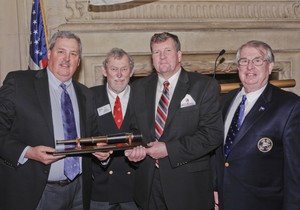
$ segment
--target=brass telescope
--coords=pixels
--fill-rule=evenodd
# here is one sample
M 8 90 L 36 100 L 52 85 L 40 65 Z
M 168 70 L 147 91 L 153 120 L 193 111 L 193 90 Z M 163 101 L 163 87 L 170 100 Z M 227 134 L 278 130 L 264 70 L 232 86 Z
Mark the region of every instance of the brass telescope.
M 142 136 L 141 134 L 125 133 L 117 133 L 119 134 L 115 134 L 103 136 L 98 136 L 85 138 L 81 138 L 68 140 L 56 140 L 56 144 L 75 144 L 79 145 L 84 144 L 89 144 L 104 143 L 109 144 L 128 143 L 129 145 L 133 142 L 141 142 L 142 140 Z

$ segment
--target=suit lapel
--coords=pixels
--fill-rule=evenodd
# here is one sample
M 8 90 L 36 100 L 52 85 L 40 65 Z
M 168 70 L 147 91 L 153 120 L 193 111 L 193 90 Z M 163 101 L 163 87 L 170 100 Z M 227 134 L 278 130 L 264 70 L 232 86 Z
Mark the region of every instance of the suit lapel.
M 79 112 L 80 124 L 80 132 L 81 136 L 85 136 L 86 134 L 85 124 L 86 120 L 86 111 L 85 113 L 86 107 L 86 97 L 83 95 L 81 90 L 77 82 L 73 80 L 72 82 L 73 84 L 77 99 Z
M 268 85 L 265 90 L 260 97 L 259 97 L 254 105 L 250 111 L 245 118 L 242 125 L 240 130 L 237 135 L 232 146 L 232 149 L 230 150 L 233 150 L 235 145 L 239 143 L 247 133 L 250 129 L 251 131 L 252 126 L 254 126 L 256 122 L 260 120 L 263 115 L 268 111 L 270 102 L 271 100 L 271 96 L 272 88 Z
M 126 127 L 129 122 L 130 111 L 130 107 L 129 104 L 132 99 L 133 101 L 132 96 L 132 91 L 130 90 L 128 102 L 126 112 L 124 116 L 123 121 L 121 128 L 125 125 L 126 125 Z
M 166 122 L 165 129 L 167 129 L 179 108 L 180 108 L 180 103 L 186 94 L 189 88 L 188 81 L 189 81 L 187 72 L 183 69 L 182 69 L 176 86 L 170 103 L 167 120 Z M 145 85 L 144 100 L 147 113 L 148 123 L 151 133 L 154 137 L 155 129 L 155 111 L 156 113 L 155 107 L 156 91 L 157 87 L 158 77 L 156 73 L 149 81 L 147 85 Z
M 109 105 L 111 110 L 110 112 L 105 114 L 99 117 L 103 118 L 104 121 L 108 120 L 111 125 L 113 124 L 111 123 L 115 124 L 113 117 L 113 108 L 115 107 L 111 107 L 110 104 L 106 87 L 106 85 L 103 86 L 105 87 L 99 90 L 99 94 L 97 94 L 97 99 L 96 97 L 97 103 L 98 108 L 104 106 Z
M 155 107 L 156 93 L 158 77 L 156 73 L 151 79 L 150 77 L 149 83 L 146 85 L 144 95 L 145 107 L 146 107 L 145 109 L 147 113 L 147 114 L 149 129 L 151 131 L 151 135 L 154 136 L 155 130 Z
M 37 98 L 39 102 L 43 113 L 42 115 L 45 119 L 49 128 L 48 130 L 53 138 L 54 139 L 53 127 L 52 118 L 52 114 L 50 98 L 49 87 L 48 81 L 48 77 L 46 69 L 42 69 L 44 70 L 38 70 L 36 75 L 36 79 L 34 80 L 34 84 L 37 95 Z M 53 144 L 54 147 L 54 142 L 52 142 Z
M 120 130 L 119 129 L 116 124 L 114 120 L 113 111 L 114 113 L 114 108 L 112 105 L 111 110 L 111 112 L 106 114 L 106 115 L 103 116 L 104 119 L 103 120 L 111 125 L 114 125 L 116 130 Z M 107 90 L 107 86 L 105 84 L 105 88 L 102 90 L 104 90 L 102 94 L 104 96 L 103 99 L 102 105 L 105 105 L 109 104 L 110 106 L 110 103 Z M 121 129 L 124 124 L 124 120 L 120 128 Z M 129 106 L 127 106 L 127 109 L 125 115 L 127 115 L 127 111 Z M 124 116 L 124 119 L 126 119 L 125 117 L 127 116 Z
M 165 127 L 165 129 L 167 129 L 175 115 L 177 111 L 180 107 L 180 103 L 186 94 L 189 88 L 188 81 L 189 81 L 187 72 L 183 69 L 182 69 L 172 97 L 169 108 L 168 115 Z

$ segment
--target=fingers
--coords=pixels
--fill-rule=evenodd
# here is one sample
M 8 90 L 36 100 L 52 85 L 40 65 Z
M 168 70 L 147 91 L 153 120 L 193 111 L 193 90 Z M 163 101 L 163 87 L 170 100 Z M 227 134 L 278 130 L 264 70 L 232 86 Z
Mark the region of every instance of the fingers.
M 92 153 L 95 157 L 101 161 L 105 161 L 109 158 L 112 153 L 112 151 L 108 151 L 110 152 L 98 152 Z
M 214 191 L 214 195 L 215 205 L 215 210 L 219 210 L 219 205 L 218 192 Z
M 133 162 L 138 162 L 142 160 L 146 157 L 146 152 L 145 147 L 141 146 L 137 146 L 139 147 L 136 147 L 130 150 L 126 150 L 125 153 L 125 157 L 126 155 L 128 159 Z
M 47 165 L 52 163 L 60 159 L 65 157 L 65 155 L 61 155 L 57 156 L 52 155 L 51 153 L 55 151 L 55 149 L 50 147 L 44 146 L 38 146 L 34 147 L 29 147 L 27 151 L 26 152 L 25 157 L 29 159 L 35 160 Z
M 152 147 L 154 144 L 154 142 L 151 142 L 147 144 L 148 147 Z
M 106 146 L 108 144 L 106 143 L 100 142 L 96 144 L 98 147 Z
M 126 150 L 125 149 L 124 154 L 126 157 L 129 156 L 132 152 L 133 150 L 131 148 L 130 150 Z
M 151 142 L 147 144 L 148 146 L 148 148 L 146 148 L 146 154 L 153 158 L 154 159 L 160 159 L 165 157 L 169 155 L 168 154 L 166 146 L 164 142 L 160 142 L 154 141 L 156 142 Z

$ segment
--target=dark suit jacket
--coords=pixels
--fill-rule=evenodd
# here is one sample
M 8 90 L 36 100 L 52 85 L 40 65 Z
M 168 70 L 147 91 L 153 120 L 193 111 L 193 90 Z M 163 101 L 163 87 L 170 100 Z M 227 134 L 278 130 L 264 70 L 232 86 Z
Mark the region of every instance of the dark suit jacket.
M 131 164 L 128 160 L 124 155 L 124 151 L 114 151 L 109 163 L 107 166 L 103 166 L 99 161 L 95 160 L 93 162 L 93 179 L 94 179 L 92 187 L 92 200 L 96 201 L 114 203 L 128 202 L 133 201 L 133 195 L 134 173 L 135 171 Z M 130 110 L 128 105 L 124 119 L 120 129 L 115 124 L 112 112 L 109 112 L 101 116 L 97 115 L 97 123 L 99 135 L 104 135 L 120 133 L 129 131 L 129 122 Z M 94 92 L 96 103 L 96 108 L 102 107 L 106 105 L 110 105 L 107 93 L 106 85 L 101 86 L 97 86 L 90 89 Z
M 47 72 L 45 68 L 44 70 L 34 71 L 29 70 L 12 72 L 8 74 L 0 91 L 0 134 L 1 138 L 0 145 L 0 155 L 1 159 L 0 164 L 0 209 L 10 210 L 32 210 L 36 208 L 46 185 L 50 169 L 50 165 L 45 165 L 39 162 L 33 160 L 29 160 L 23 165 L 18 165 L 18 159 L 26 146 L 35 146 L 42 145 L 54 147 L 54 136 L 49 89 Z M 93 111 L 91 93 L 89 89 L 75 81 L 72 81 L 76 92 L 80 114 L 80 129 L 82 137 L 90 136 L 92 132 L 92 119 L 94 115 Z M 89 209 L 89 201 L 86 197 L 90 190 L 90 185 L 85 185 L 86 180 L 91 177 L 91 162 L 89 157 L 83 157 L 83 192 L 83 198 L 86 209 Z
M 266 88 L 244 120 L 239 132 L 235 139 L 228 157 L 224 160 L 223 148 L 218 149 L 217 154 L 217 173 L 219 197 L 221 209 L 232 210 L 264 210 L 268 209 L 277 210 L 291 210 L 300 209 L 300 140 L 300 102 L 299 97 L 292 93 L 284 91 L 268 83 Z M 235 90 L 222 97 L 223 112 L 225 118 L 231 104 L 239 90 Z M 227 167 L 224 166 L 226 161 Z
M 201 210 L 205 210 L 213 208 L 213 193 L 211 175 L 209 162 L 210 158 L 209 154 L 221 144 L 223 133 L 223 125 L 219 103 L 219 87 L 216 81 L 209 77 L 196 73 L 192 73 L 182 70 L 177 83 L 169 108 L 169 112 L 164 132 L 161 138 L 166 144 L 168 156 L 159 160 L 159 172 L 166 202 L 169 210 Z M 156 73 L 145 78 L 137 80 L 133 85 L 132 91 L 134 101 L 133 105 L 132 128 L 141 130 L 146 144 L 147 143 L 155 140 L 154 134 L 155 130 L 155 100 L 158 77 Z M 141 163 L 136 172 L 135 198 L 137 202 L 143 209 L 147 209 L 153 176 L 155 168 L 155 160 L 147 156 Z M 195 100 L 195 105 L 183 108 L 181 108 L 181 102 L 188 93 Z

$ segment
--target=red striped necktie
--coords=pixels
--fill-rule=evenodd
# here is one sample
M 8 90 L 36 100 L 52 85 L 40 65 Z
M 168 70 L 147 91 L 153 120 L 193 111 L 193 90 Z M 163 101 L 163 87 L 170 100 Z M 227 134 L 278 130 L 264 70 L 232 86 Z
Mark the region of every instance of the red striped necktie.
M 168 109 L 170 100 L 169 92 L 169 88 L 168 88 L 170 83 L 167 81 L 166 81 L 163 83 L 164 87 L 162 94 L 157 107 L 157 111 L 155 119 L 155 138 L 157 142 L 160 138 L 164 130 L 165 125 L 168 113 Z M 156 167 L 160 167 L 158 165 L 158 160 L 156 160 Z

